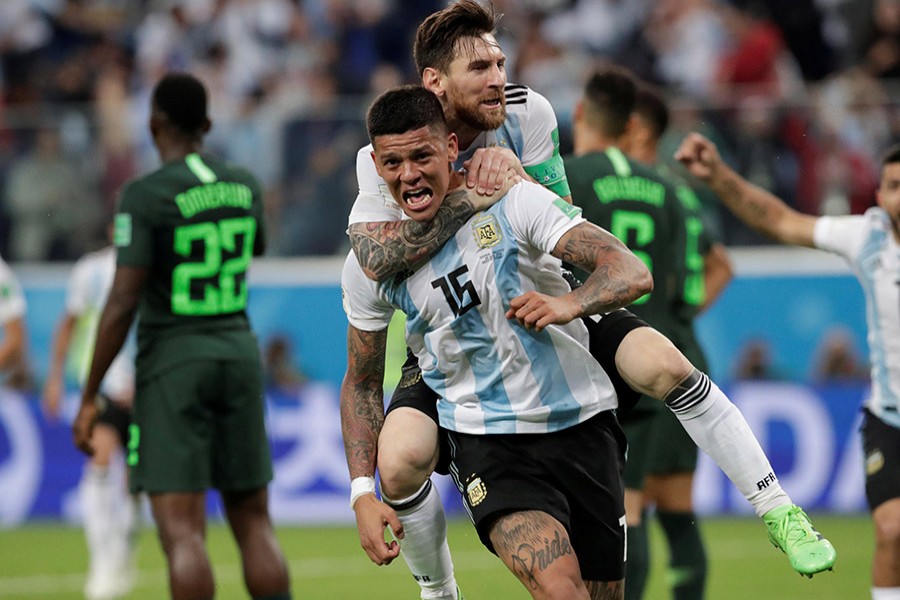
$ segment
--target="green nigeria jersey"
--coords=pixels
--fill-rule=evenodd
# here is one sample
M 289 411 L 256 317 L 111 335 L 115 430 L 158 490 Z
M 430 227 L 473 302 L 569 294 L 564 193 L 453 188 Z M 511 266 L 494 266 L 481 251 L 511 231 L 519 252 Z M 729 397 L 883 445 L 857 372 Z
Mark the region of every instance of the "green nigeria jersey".
M 138 308 L 138 376 L 143 377 L 168 367 L 199 359 L 241 359 L 250 357 L 252 336 L 245 310 L 248 298 L 246 275 L 252 256 L 262 253 L 265 241 L 261 188 L 257 181 L 247 170 L 217 159 L 191 154 L 182 159 L 169 162 L 154 172 L 130 182 L 123 190 L 115 222 L 115 238 L 118 265 L 147 268 L 148 276 Z
M 693 189 L 678 177 L 672 174 L 663 163 L 656 168 L 662 176 L 675 184 L 678 197 L 685 211 L 685 247 L 684 260 L 685 276 L 683 289 L 674 311 L 674 321 L 675 329 L 672 340 L 685 354 L 697 368 L 706 371 L 709 366 L 693 329 L 693 321 L 702 308 L 706 300 L 705 271 L 705 257 L 717 241 L 703 219 L 702 208 L 700 201 Z
M 675 328 L 673 310 L 681 295 L 685 280 L 684 261 L 685 244 L 684 209 L 676 194 L 675 188 L 650 167 L 629 159 L 618 149 L 610 148 L 604 151 L 566 158 L 565 165 L 574 204 L 582 208 L 584 218 L 609 231 L 629 247 L 651 270 L 654 280 L 654 290 L 627 308 L 665 334 L 671 336 Z M 585 273 L 576 273 L 585 278 Z

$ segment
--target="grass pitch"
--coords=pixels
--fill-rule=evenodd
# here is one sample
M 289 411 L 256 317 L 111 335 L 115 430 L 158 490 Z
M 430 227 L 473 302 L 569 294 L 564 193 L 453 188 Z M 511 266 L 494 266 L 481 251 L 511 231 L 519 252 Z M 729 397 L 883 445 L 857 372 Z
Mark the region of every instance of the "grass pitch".
M 873 538 L 872 527 L 867 515 L 833 517 L 813 515 L 814 524 L 836 545 L 838 558 L 834 572 L 820 574 L 810 580 L 793 573 L 782 553 L 771 546 L 761 521 L 751 518 L 707 518 L 702 524 L 710 562 L 707 600 L 843 600 L 868 598 Z M 289 560 L 295 600 L 389 600 L 418 598 L 418 589 L 401 560 L 389 567 L 377 567 L 368 561 L 358 544 L 355 527 L 281 527 L 276 531 Z M 38 524 L 0 532 L 0 598 L 7 600 L 80 600 L 87 562 L 82 530 L 55 524 Z M 468 600 L 516 600 L 530 597 L 498 559 L 484 550 L 467 520 L 450 523 L 450 539 L 459 583 Z M 245 599 L 236 549 L 224 525 L 215 522 L 210 528 L 208 542 L 217 580 L 217 598 L 221 600 Z M 139 578 L 128 600 L 159 600 L 167 597 L 165 565 L 154 531 L 149 527 L 142 532 L 138 557 Z M 653 566 L 645 600 L 666 600 L 665 575 L 666 548 L 659 529 L 654 525 L 651 529 Z

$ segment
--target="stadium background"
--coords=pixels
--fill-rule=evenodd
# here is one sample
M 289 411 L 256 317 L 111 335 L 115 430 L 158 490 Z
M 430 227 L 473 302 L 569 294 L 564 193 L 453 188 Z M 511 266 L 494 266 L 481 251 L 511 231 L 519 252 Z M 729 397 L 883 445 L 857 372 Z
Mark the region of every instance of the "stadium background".
M 36 396 L 46 372 L 51 332 L 62 311 L 66 275 L 77 256 L 103 245 L 120 183 L 158 164 L 146 131 L 148 92 L 166 69 L 190 69 L 211 87 L 214 125 L 208 148 L 254 169 L 265 185 L 271 254 L 252 270 L 251 316 L 268 364 L 271 436 L 277 461 L 272 510 L 281 525 L 350 523 L 336 396 L 344 366 L 346 324 L 339 303 L 339 259 L 346 251 L 345 220 L 355 196 L 354 154 L 366 140 L 362 116 L 371 97 L 392 84 L 415 80 L 410 58 L 411 32 L 424 16 L 445 4 L 439 0 L 3 0 L 0 4 L 0 253 L 21 277 L 29 304 L 27 321 L 35 387 L 0 392 L 0 529 L 0 541 L 35 521 L 59 527 L 78 523 L 77 484 L 82 461 L 72 448 L 68 429 L 77 391 L 72 377 L 66 419 L 46 422 Z M 508 56 L 509 81 L 530 85 L 550 99 L 558 113 L 563 151 L 569 149 L 569 114 L 584 76 L 596 60 L 622 63 L 664 90 L 674 111 L 661 156 L 667 160 L 685 132 L 698 129 L 716 141 L 729 163 L 800 210 L 817 214 L 860 213 L 873 204 L 880 153 L 900 137 L 900 3 L 895 0 L 628 0 L 496 0 L 502 18 L 499 38 Z M 699 188 L 709 222 L 731 249 L 737 277 L 698 325 L 716 380 L 729 389 L 769 453 L 785 487 L 798 501 L 814 511 L 863 515 L 862 461 L 855 433 L 859 402 L 867 389 L 864 311 L 861 292 L 843 264 L 819 253 L 772 247 L 726 214 Z M 746 515 L 749 507 L 706 459 L 697 478 L 698 506 L 708 515 Z M 823 372 L 825 348 L 843 354 L 842 370 Z M 447 507 L 459 516 L 455 493 L 445 488 Z

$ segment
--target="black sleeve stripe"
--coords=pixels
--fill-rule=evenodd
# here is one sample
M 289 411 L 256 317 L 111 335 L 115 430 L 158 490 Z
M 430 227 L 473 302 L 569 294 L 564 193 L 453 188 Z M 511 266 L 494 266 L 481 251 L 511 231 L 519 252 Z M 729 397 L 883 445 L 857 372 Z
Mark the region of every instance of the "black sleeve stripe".
M 527 86 L 511 84 L 506 86 L 505 91 L 505 98 L 507 104 L 513 103 L 511 104 L 525 103 L 528 95 L 528 90 Z

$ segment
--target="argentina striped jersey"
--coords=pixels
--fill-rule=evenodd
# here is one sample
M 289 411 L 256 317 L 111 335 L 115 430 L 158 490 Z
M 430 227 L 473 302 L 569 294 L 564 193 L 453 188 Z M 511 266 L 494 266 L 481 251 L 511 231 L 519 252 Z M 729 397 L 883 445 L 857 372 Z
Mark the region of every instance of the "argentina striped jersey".
M 862 216 L 820 217 L 816 223 L 814 237 L 816 247 L 841 255 L 847 260 L 861 285 L 865 296 L 872 385 L 871 397 L 866 402 L 867 407 L 885 423 L 900 428 L 900 415 L 897 408 L 900 403 L 900 246 L 893 237 L 889 216 L 882 208 L 872 207 Z
M 442 427 L 470 434 L 537 433 L 559 430 L 578 424 L 603 410 L 616 408 L 615 391 L 608 377 L 588 351 L 588 332 L 580 319 L 536 333 L 505 317 L 511 299 L 531 290 L 558 296 L 570 291 L 561 274 L 559 261 L 548 254 L 565 232 L 584 221 L 578 210 L 538 185 L 522 181 L 491 209 L 475 215 L 421 268 L 407 278 L 379 284 L 366 278 L 352 253 L 345 262 L 342 280 L 345 310 L 352 325 L 362 330 L 377 331 L 386 328 L 395 307 L 407 315 L 407 342 L 417 356 L 425 380 L 441 397 L 438 408 Z

